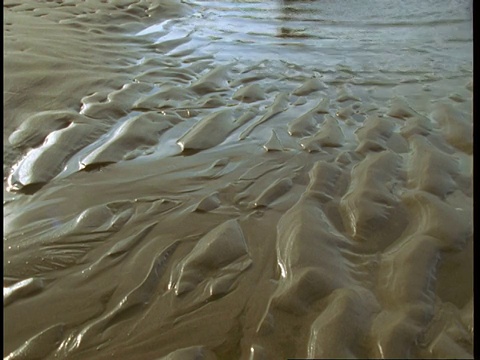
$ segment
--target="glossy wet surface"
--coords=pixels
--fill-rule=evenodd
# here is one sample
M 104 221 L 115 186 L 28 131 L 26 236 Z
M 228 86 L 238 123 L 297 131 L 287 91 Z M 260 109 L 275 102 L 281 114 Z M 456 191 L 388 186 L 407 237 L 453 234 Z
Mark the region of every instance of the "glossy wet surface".
M 4 111 L 4 354 L 5 358 L 130 359 L 261 359 L 297 357 L 416 358 L 473 357 L 472 11 L 470 1 L 409 2 L 369 1 L 183 2 L 143 1 L 5 2 L 4 7 L 5 72 Z

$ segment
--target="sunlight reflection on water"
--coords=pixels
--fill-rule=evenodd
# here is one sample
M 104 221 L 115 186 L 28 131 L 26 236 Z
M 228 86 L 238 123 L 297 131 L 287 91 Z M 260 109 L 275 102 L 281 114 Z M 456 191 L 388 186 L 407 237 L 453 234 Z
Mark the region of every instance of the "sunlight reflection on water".
M 159 42 L 186 37 L 191 38 L 182 48 L 195 48 L 199 54 L 214 55 L 217 60 L 224 61 L 235 59 L 252 60 L 277 59 L 304 65 L 320 63 L 328 68 L 340 63 L 357 70 L 380 69 L 387 71 L 394 67 L 433 70 L 454 70 L 457 65 L 471 66 L 473 50 L 471 44 L 472 11 L 470 1 L 364 1 L 297 1 L 287 0 L 271 2 L 253 1 L 197 1 L 192 3 L 196 13 L 184 18 L 166 21 L 143 30 L 138 35 L 155 34 Z

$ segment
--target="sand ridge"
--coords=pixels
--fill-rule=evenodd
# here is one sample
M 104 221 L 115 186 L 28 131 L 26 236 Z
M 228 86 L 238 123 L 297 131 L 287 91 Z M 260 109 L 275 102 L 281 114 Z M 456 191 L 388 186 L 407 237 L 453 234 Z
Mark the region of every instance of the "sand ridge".
M 473 358 L 473 168 L 472 69 L 462 62 L 433 71 L 428 67 L 406 67 L 374 56 L 380 67 L 375 70 L 362 63 L 364 54 L 360 49 L 349 65 L 340 63 L 329 39 L 341 29 L 348 34 L 338 42 L 349 47 L 352 29 L 429 28 L 431 21 L 380 23 L 368 18 L 361 24 L 347 17 L 355 14 L 347 9 L 343 21 L 326 20 L 322 37 L 310 27 L 317 6 L 310 2 L 255 3 L 255 10 L 246 2 L 151 0 L 28 2 L 5 1 L 4 182 L 4 358 L 125 359 L 277 359 L 293 357 L 330 358 Z M 470 20 L 454 18 L 437 20 L 438 26 L 460 25 Z M 317 41 L 323 41 L 323 63 L 312 49 Z M 231 19 L 219 31 L 220 13 Z M 423 56 L 413 36 L 411 52 Z M 449 41 L 452 49 L 471 40 Z M 322 9 L 337 20 L 335 7 Z M 377 54 L 375 45 L 366 45 L 367 53 Z M 404 41 L 396 32 L 391 41 Z

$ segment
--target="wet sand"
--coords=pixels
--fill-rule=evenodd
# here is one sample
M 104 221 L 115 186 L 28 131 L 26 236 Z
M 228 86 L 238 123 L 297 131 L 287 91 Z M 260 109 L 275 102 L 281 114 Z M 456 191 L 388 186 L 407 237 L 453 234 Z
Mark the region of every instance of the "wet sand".
M 417 18 L 392 14 L 382 18 L 355 3 L 347 10 L 338 3 L 305 1 L 251 2 L 178 2 L 174 0 L 74 1 L 10 1 L 4 1 L 4 359 L 186 359 L 387 358 L 473 358 L 473 83 L 469 1 L 459 1 L 453 11 L 416 9 Z

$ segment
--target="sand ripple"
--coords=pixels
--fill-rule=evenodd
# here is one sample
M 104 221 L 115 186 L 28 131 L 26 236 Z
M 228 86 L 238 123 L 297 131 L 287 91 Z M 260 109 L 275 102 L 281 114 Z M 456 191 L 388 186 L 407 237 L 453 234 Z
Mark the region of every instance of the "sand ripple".
M 473 358 L 473 91 L 469 2 L 433 7 L 411 1 L 402 14 L 373 0 L 368 12 L 357 2 L 347 9 L 336 2 L 124 0 L 120 1 L 8 1 L 4 2 L 5 78 L 4 103 L 4 359 L 277 359 L 293 357 L 330 358 Z

